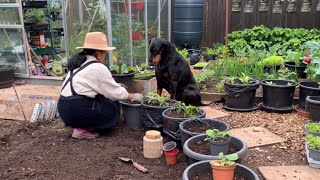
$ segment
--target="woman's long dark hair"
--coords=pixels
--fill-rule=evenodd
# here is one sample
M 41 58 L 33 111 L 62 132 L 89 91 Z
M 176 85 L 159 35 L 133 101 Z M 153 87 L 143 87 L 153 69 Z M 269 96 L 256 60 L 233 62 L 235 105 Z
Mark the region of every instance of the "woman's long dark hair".
M 87 59 L 86 55 L 92 55 L 97 51 L 94 49 L 82 49 L 84 50 L 79 53 L 73 56 L 68 60 L 67 67 L 69 71 L 71 71 L 80 67 Z

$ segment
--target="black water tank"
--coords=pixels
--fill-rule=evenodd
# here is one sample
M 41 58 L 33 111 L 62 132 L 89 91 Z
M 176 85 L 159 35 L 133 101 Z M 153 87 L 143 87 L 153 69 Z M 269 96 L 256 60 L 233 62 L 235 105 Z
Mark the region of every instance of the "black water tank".
M 173 33 L 174 43 L 179 46 L 186 47 L 199 46 L 202 38 L 203 28 L 203 14 L 204 0 L 175 0 L 174 2 L 173 29 Z

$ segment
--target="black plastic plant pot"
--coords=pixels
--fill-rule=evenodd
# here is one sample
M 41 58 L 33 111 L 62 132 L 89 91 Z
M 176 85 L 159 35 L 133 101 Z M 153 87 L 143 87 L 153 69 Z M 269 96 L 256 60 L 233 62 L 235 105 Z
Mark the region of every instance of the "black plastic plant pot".
M 299 107 L 304 110 L 305 110 L 306 97 L 309 96 L 320 96 L 320 91 L 319 84 L 315 81 L 303 81 L 299 83 Z
M 310 117 L 312 121 L 316 121 L 316 122 L 320 121 L 320 96 L 307 96 L 306 101 L 306 110 L 310 113 Z
M 134 85 L 133 87 L 134 81 L 134 76 L 135 72 L 131 72 L 124 74 L 116 74 L 116 72 L 115 71 L 111 71 L 113 77 L 117 83 L 119 83 L 124 84 L 127 88 L 128 92 L 134 92 Z
M 205 131 L 208 129 L 217 129 L 221 131 L 229 130 L 230 128 L 230 126 L 226 123 L 223 121 L 214 119 L 210 119 L 198 118 L 197 119 L 193 119 L 184 121 L 180 123 L 179 127 L 181 138 L 181 142 L 182 146 L 183 146 L 186 140 L 193 136 L 201 134 L 205 134 Z M 204 128 L 203 131 L 199 132 L 188 130 L 193 127 L 200 127 Z
M 309 157 L 314 160 L 316 161 L 320 161 L 320 151 L 315 150 L 310 148 L 308 144 L 307 147 L 309 151 Z
M 226 93 L 226 99 L 225 103 L 223 107 L 228 110 L 243 111 L 250 111 L 255 110 L 259 107 L 255 104 L 255 99 L 256 89 L 260 87 L 260 82 L 256 80 L 255 83 L 251 84 L 236 84 L 224 83 L 224 89 Z
M 197 63 L 198 61 L 199 63 L 199 57 L 198 50 L 193 49 L 189 49 L 187 50 L 189 54 L 188 55 L 189 59 L 190 57 L 190 64 L 193 65 Z
M 205 140 L 203 139 L 207 138 L 207 135 L 206 134 L 199 134 L 201 135 L 197 135 L 190 138 L 184 143 L 183 148 L 183 152 L 185 153 L 187 161 L 188 164 L 192 164 L 199 161 L 208 160 L 219 160 L 219 157 L 217 156 L 202 154 L 198 152 L 193 151 L 190 147 L 191 145 Z M 239 159 L 238 158 L 237 162 L 241 162 L 241 158 L 242 158 L 247 154 L 248 148 L 245 142 L 237 137 L 231 136 L 231 139 L 230 146 L 235 146 L 240 151 L 234 152 L 238 155 Z
M 320 136 L 320 132 L 312 132 L 308 129 L 308 125 L 313 124 L 313 123 L 307 123 L 309 124 L 305 124 L 306 135 L 312 134 L 314 136 Z M 314 123 L 316 124 L 319 126 L 320 126 L 320 124 L 318 123 Z
M 173 106 L 158 106 L 148 105 L 144 100 L 141 105 L 141 116 L 144 126 L 150 129 L 159 129 L 163 128 L 164 123 L 162 115 L 162 112 L 167 109 Z M 175 100 L 170 100 L 171 103 L 175 102 Z
M 306 78 L 307 74 L 304 72 L 307 67 L 307 65 L 302 63 L 297 65 L 296 64 L 295 62 L 285 62 L 285 67 L 289 70 L 297 73 L 299 79 L 300 78 Z
M 205 180 L 211 180 L 213 179 L 212 174 L 212 169 L 210 163 L 211 160 L 208 160 L 204 161 L 198 162 L 188 166 L 184 171 L 182 175 L 182 180 L 190 180 L 194 179 Z M 235 177 L 239 176 L 242 177 L 238 179 L 255 180 L 259 180 L 259 178 L 257 174 L 254 171 L 247 167 L 241 164 L 237 164 L 236 166 L 235 173 Z
M 14 82 L 14 68 L 15 67 L 11 66 L 0 65 L 0 88 L 6 88 L 11 87 L 13 82 Z
M 125 102 L 120 101 L 122 113 L 123 117 L 127 127 L 132 128 L 139 128 L 143 127 L 143 124 L 141 118 L 141 103 L 138 104 Z
M 293 97 L 295 89 L 295 87 L 297 84 L 296 82 L 288 80 L 268 79 L 262 81 L 263 93 L 263 102 L 261 105 L 262 109 L 269 111 L 283 113 L 291 112 L 294 108 L 293 107 Z
M 217 55 L 207 55 L 206 57 L 206 61 L 215 60 L 217 59 Z
M 174 139 L 176 140 L 180 140 L 181 139 L 179 127 L 180 123 L 184 121 L 196 118 L 204 118 L 206 114 L 204 110 L 200 108 L 201 113 L 197 117 L 191 118 L 176 118 L 168 116 L 167 113 L 175 111 L 175 108 L 168 108 L 162 112 L 162 115 L 164 123 L 163 131 L 168 135 Z
M 228 154 L 229 150 L 229 145 L 231 141 L 231 137 L 230 136 L 226 136 L 226 140 L 224 141 L 219 141 L 209 140 L 210 150 L 211 155 L 216 156 L 221 152 L 223 152 L 223 154 Z

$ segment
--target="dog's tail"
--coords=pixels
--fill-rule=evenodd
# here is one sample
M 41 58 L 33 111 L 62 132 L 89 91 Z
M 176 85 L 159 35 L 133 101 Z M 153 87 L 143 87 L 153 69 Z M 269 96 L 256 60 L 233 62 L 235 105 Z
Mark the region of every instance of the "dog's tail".
M 207 103 L 199 102 L 202 103 L 198 106 L 207 106 L 213 104 L 220 103 L 224 103 L 225 101 L 225 99 L 223 98 L 220 99 L 211 101 L 211 102 Z

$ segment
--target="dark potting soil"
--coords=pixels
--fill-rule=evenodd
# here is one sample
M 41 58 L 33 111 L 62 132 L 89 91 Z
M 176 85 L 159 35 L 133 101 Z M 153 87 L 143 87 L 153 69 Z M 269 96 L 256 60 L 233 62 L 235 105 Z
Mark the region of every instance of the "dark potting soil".
M 217 129 L 221 131 L 224 130 L 220 128 L 213 125 L 201 124 L 192 124 L 191 126 L 186 128 L 187 131 L 200 133 L 204 133 L 207 131 L 205 130 L 212 129 Z
M 175 118 L 190 118 L 188 117 L 184 117 L 184 114 L 183 113 L 179 113 L 175 111 L 167 111 L 165 114 L 170 117 Z M 199 113 L 194 113 L 196 118 L 198 116 L 202 114 Z
M 190 177 L 189 179 L 192 180 L 212 180 L 213 178 L 213 176 L 211 172 L 209 173 L 205 173 L 201 172 L 203 173 L 199 172 L 201 173 L 197 173 Z M 246 177 L 242 174 L 235 174 L 234 176 L 234 180 L 246 180 Z
M 190 144 L 190 147 L 189 147 L 192 151 L 202 154 L 206 155 L 210 155 L 210 149 L 209 142 L 207 141 L 198 141 L 198 142 Z M 229 148 L 229 154 L 231 154 L 239 151 L 240 149 L 237 147 L 230 143 Z

